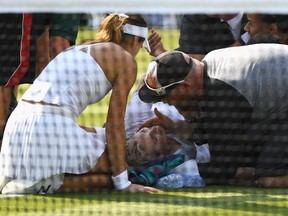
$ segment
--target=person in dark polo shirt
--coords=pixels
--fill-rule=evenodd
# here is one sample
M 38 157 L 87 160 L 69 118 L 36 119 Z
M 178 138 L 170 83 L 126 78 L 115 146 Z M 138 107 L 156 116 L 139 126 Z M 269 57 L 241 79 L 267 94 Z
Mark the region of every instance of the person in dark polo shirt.
M 202 60 L 206 54 L 213 50 L 227 47 L 232 46 L 237 46 L 246 44 L 250 38 L 248 33 L 244 31 L 244 27 L 247 22 L 246 16 L 242 13 L 237 14 L 186 14 L 182 16 L 180 27 L 179 47 L 175 50 L 178 50 L 184 52 L 192 57 L 197 59 Z M 151 49 L 151 55 L 155 57 L 162 53 L 166 51 L 161 41 L 161 38 L 157 31 L 153 29 L 149 41 Z

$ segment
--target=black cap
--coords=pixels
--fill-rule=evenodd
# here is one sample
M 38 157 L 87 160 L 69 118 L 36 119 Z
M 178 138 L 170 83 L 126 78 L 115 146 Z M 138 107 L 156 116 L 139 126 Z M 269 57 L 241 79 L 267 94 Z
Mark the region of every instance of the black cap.
M 153 103 L 161 101 L 164 97 L 168 95 L 179 83 L 183 81 L 190 71 L 192 69 L 193 63 L 192 59 L 184 53 L 179 51 L 168 51 L 163 53 L 151 61 L 148 67 L 144 81 L 145 84 L 140 88 L 139 92 L 139 96 L 142 101 L 148 103 Z M 166 88 L 167 85 L 172 85 L 170 86 Z

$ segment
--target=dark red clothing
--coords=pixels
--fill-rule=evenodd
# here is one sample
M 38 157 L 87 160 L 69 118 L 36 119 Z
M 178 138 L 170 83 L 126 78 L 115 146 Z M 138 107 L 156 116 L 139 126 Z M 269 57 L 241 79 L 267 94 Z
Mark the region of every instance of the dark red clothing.
M 36 52 L 36 41 L 41 34 L 45 31 L 48 26 L 49 30 L 49 36 L 60 36 L 70 41 L 70 45 L 74 45 L 76 41 L 80 19 L 80 14 L 48 14 L 50 13 L 32 14 L 28 13 L 24 14 L 14 14 L 0 14 L 0 32 L 1 30 L 0 39 L 0 85 L 11 86 L 15 86 L 22 83 L 27 83 L 31 84 L 35 78 Z
M 18 84 L 22 78 L 26 73 L 29 67 L 30 45 L 30 39 L 32 19 L 32 14 L 2 14 L 0 21 L 1 28 L 0 47 L 1 52 L 0 53 L 0 84 L 8 86 L 14 86 Z

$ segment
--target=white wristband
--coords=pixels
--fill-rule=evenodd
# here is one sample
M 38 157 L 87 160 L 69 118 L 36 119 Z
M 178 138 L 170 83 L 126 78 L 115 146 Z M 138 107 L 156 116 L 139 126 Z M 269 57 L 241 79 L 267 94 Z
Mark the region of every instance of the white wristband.
M 131 183 L 128 179 L 128 172 L 126 169 L 125 171 L 118 175 L 114 177 L 115 176 L 112 176 L 112 180 L 116 189 L 119 190 L 125 189 L 126 188 L 130 186 L 131 184 Z

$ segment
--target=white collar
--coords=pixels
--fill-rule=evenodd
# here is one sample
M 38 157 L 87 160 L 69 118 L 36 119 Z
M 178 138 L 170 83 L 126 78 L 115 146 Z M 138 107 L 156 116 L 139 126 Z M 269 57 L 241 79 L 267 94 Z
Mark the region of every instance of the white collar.
M 241 22 L 243 16 L 243 12 L 241 12 L 233 18 L 229 20 L 226 21 L 229 25 L 232 30 L 234 30 L 238 27 Z

